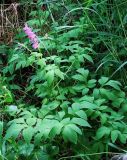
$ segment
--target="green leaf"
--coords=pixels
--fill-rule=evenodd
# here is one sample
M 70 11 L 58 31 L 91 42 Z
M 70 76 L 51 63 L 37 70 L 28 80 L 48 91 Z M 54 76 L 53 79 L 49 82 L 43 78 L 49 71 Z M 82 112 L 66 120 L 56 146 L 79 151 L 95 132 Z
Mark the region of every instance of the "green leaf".
M 62 133 L 63 135 L 63 137 L 65 141 L 69 141 L 75 144 L 77 144 L 77 134 L 71 127 L 67 125 L 68 126 L 65 126 Z
M 65 112 L 64 111 L 60 111 L 59 113 L 58 111 L 59 118 L 62 120 L 65 115 Z
M 57 135 L 59 135 L 63 126 L 63 124 L 59 123 L 59 124 L 52 128 L 49 134 L 50 137 L 53 138 Z
M 116 95 L 114 94 L 112 94 L 114 93 L 109 90 L 102 88 L 99 89 L 101 96 L 102 94 L 103 98 L 111 100 L 116 100 Z
M 121 103 L 122 105 L 125 100 L 125 98 L 117 98 L 117 102 L 115 99 L 112 103 L 112 105 L 115 107 L 120 107 L 121 105 Z
M 34 141 L 35 145 L 39 145 L 39 143 L 40 143 L 43 136 L 43 133 L 37 133 L 34 137 Z
M 46 78 L 49 85 L 51 85 L 53 83 L 54 79 L 54 70 L 51 70 L 46 73 Z
M 25 58 L 24 60 L 20 60 L 17 64 L 16 66 L 16 70 L 17 70 L 22 67 L 23 69 L 26 65 L 26 63 Z
M 90 88 L 91 88 L 95 87 L 96 83 L 96 80 L 94 79 L 92 79 L 88 81 L 87 87 Z
M 80 110 L 80 105 L 81 107 L 80 103 L 73 103 L 72 106 L 73 111 L 76 112 Z
M 117 138 L 118 138 L 119 132 L 118 130 L 114 130 L 112 131 L 111 132 L 111 139 L 114 144 Z
M 32 126 L 35 125 L 37 119 L 35 118 L 28 118 L 27 117 L 26 122 L 28 125 L 28 126 Z
M 15 84 L 11 84 L 13 85 L 10 85 L 10 89 L 15 90 L 21 90 L 21 87 Z
M 53 110 L 57 108 L 60 104 L 60 101 L 54 100 L 56 101 L 53 101 L 49 103 L 48 103 L 47 107 L 51 110 Z
M 120 132 L 119 136 L 120 142 L 124 144 L 126 143 L 127 139 L 127 134 L 121 134 Z
M 85 80 L 84 77 L 81 75 L 77 74 L 71 77 L 74 79 L 82 82 L 86 81 Z
M 89 123 L 85 120 L 81 118 L 72 118 L 71 122 L 76 124 L 80 126 L 87 127 L 91 127 Z
M 125 102 L 123 105 L 122 103 L 122 108 L 120 109 L 124 112 L 127 112 L 127 104 Z
M 35 159 L 40 160 L 51 160 L 49 154 L 47 152 L 39 151 L 36 153 L 36 155 Z
M 46 65 L 45 59 L 43 57 L 41 60 L 40 58 L 37 62 L 38 65 L 42 67 L 40 68 L 44 68 Z
M 89 88 L 86 88 L 82 90 L 82 95 L 86 95 L 89 91 Z
M 95 109 L 99 107 L 97 105 L 86 101 L 82 101 L 81 103 L 81 107 L 79 108 L 84 109 L 82 108 Z
M 100 90 L 95 88 L 93 91 L 93 95 L 95 99 L 99 98 L 99 93 L 100 95 L 99 91 Z
M 36 126 L 36 130 L 44 134 L 43 135 L 43 136 L 45 139 L 49 138 L 49 134 L 52 128 L 59 125 L 60 122 L 58 120 L 52 119 L 44 118 L 42 121 L 38 122 Z
M 34 128 L 32 127 L 27 127 L 29 128 L 25 128 L 23 131 L 23 136 L 25 141 L 29 144 L 31 140 L 33 135 L 34 135 Z
M 43 106 L 38 112 L 39 119 L 40 118 L 44 118 L 50 111 L 50 109 L 46 106 L 48 105 L 43 105 Z
M 107 121 L 107 116 L 109 115 L 105 114 L 101 114 L 101 123 L 102 125 L 106 123 Z
M 10 137 L 14 137 L 16 139 L 21 131 L 25 126 L 26 125 L 21 124 L 23 125 L 19 124 L 13 123 L 7 130 L 5 137 L 5 139 L 9 139 Z
M 103 85 L 110 79 L 106 77 L 101 77 L 101 80 L 100 78 L 98 82 L 101 83 L 99 84 L 103 86 Z
M 116 81 L 111 80 L 104 85 L 106 86 L 110 86 L 119 91 L 120 91 L 120 87 L 118 87 L 122 85 L 120 83 Z
M 18 146 L 20 156 L 21 155 L 25 155 L 23 156 L 27 157 L 31 155 L 34 148 L 34 145 L 32 144 L 25 144 L 27 143 L 23 144 L 25 143 L 22 144 Z
M 10 64 L 12 62 L 19 59 L 19 55 L 18 54 L 14 54 L 13 56 L 9 61 Z
M 66 126 L 68 126 L 76 132 L 81 135 L 82 135 L 82 131 L 81 130 L 77 125 L 73 124 L 69 124 Z
M 55 74 L 63 80 L 64 80 L 64 73 L 59 70 L 60 69 L 55 69 Z
M 87 79 L 89 74 L 89 70 L 85 70 L 84 68 L 80 68 L 76 71 L 85 77 L 85 79 Z
M 70 118 L 65 118 L 60 122 L 64 125 L 71 123 L 70 122 Z
M 83 57 L 89 61 L 89 62 L 94 63 L 92 57 L 90 55 L 86 54 L 82 55 L 85 56 Z
M 5 90 L 6 93 L 4 98 L 6 103 L 12 103 L 13 102 L 13 98 L 11 93 L 6 87 Z
M 104 127 L 100 127 L 97 131 L 96 136 L 97 139 L 101 139 L 103 136 L 111 134 L 110 133 L 110 129 L 108 127 L 102 126 Z
M 87 120 L 87 116 L 85 112 L 86 111 L 80 110 L 74 113 L 79 116 L 81 118 Z

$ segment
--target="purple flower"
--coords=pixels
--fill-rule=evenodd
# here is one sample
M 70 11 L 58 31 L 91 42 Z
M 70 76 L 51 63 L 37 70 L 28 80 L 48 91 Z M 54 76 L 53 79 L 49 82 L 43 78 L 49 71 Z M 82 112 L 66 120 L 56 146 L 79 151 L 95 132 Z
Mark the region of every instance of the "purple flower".
M 37 49 L 39 46 L 38 40 L 36 35 L 32 30 L 30 27 L 29 28 L 27 24 L 25 24 L 25 27 L 23 29 L 25 33 L 28 37 L 32 43 L 32 47 L 35 49 Z

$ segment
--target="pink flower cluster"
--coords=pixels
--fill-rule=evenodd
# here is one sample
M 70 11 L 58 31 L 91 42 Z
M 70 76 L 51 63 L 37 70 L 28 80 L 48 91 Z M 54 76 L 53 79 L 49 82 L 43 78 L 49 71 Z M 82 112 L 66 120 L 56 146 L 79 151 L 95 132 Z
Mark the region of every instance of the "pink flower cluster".
M 36 35 L 32 30 L 26 23 L 25 26 L 23 29 L 26 34 L 32 43 L 32 47 L 35 49 L 37 49 L 39 46 L 38 40 Z

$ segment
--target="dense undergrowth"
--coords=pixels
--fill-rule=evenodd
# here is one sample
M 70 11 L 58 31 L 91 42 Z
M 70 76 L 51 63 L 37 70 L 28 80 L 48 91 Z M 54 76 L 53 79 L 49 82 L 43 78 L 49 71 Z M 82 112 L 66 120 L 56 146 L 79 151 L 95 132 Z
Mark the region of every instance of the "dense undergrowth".
M 44 1 L 39 0 L 35 5 L 31 0 L 29 3 L 34 6 L 28 13 L 27 29 L 19 28 L 13 40 L 13 44 L 9 46 L 5 44 L 1 45 L 2 50 L 0 62 L 1 73 L 0 80 L 0 112 L 1 116 L 0 123 L 0 160 L 55 160 L 76 159 L 89 160 L 110 159 L 114 154 L 126 152 L 127 130 L 127 100 L 126 93 L 127 77 L 126 73 L 127 41 L 126 33 L 127 17 L 127 2 L 124 0 L 86 0 L 76 0 Z M 27 37 L 25 32 L 31 26 L 33 33 L 37 35 L 39 46 L 32 48 L 31 40 L 33 43 L 31 36 Z

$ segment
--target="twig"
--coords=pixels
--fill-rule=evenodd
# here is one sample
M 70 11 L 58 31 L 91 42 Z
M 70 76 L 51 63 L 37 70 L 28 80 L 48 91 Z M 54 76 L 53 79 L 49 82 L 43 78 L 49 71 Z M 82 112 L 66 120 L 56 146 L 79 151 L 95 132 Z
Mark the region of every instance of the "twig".
M 68 156 L 59 158 L 58 160 L 66 159 L 77 158 L 81 157 L 92 156 L 106 154 L 119 155 L 124 154 L 122 153 L 109 152 L 100 152 L 102 153 L 97 153 L 85 154 L 81 154 L 74 156 Z

